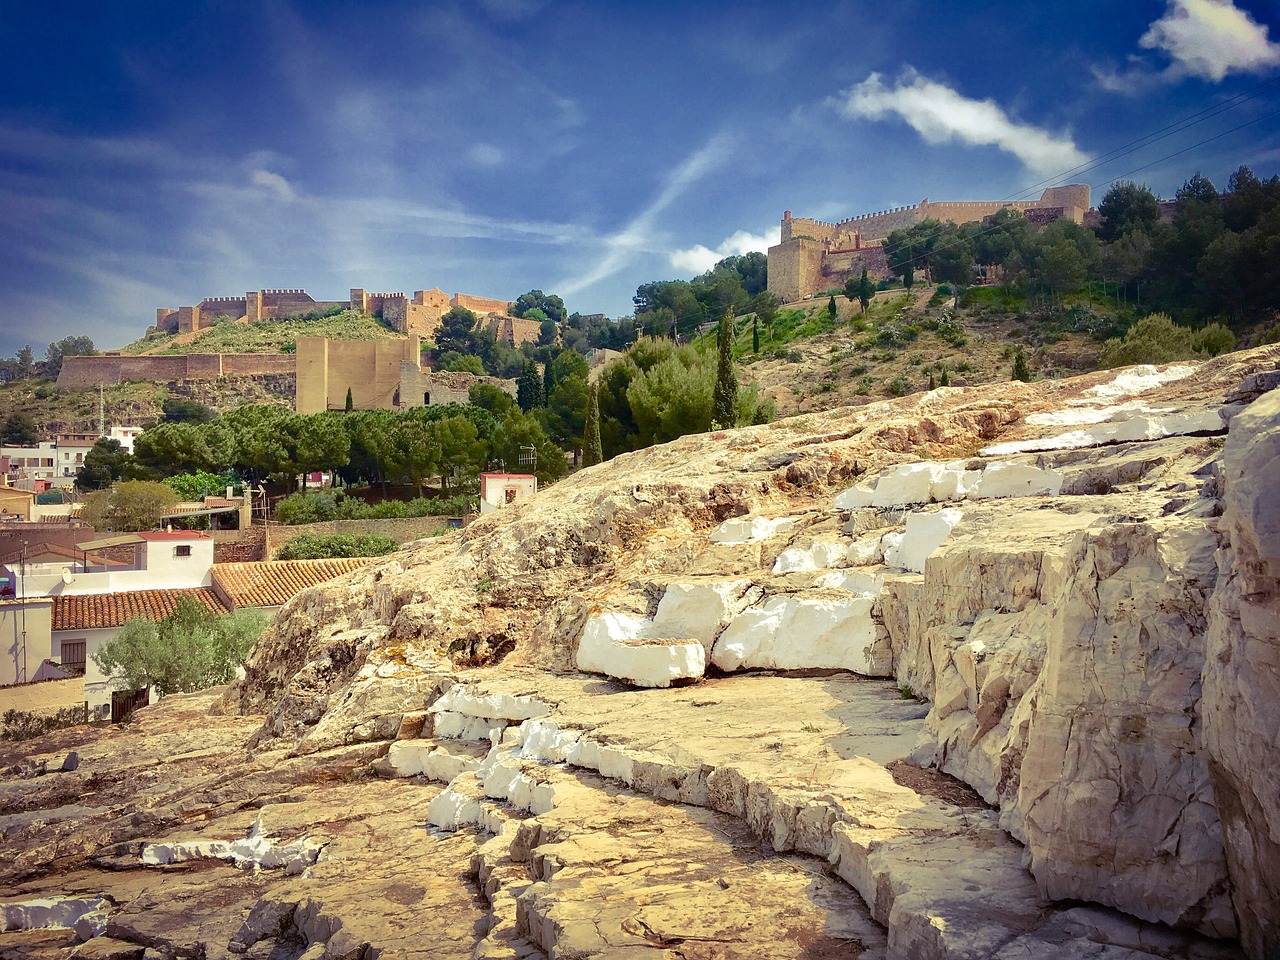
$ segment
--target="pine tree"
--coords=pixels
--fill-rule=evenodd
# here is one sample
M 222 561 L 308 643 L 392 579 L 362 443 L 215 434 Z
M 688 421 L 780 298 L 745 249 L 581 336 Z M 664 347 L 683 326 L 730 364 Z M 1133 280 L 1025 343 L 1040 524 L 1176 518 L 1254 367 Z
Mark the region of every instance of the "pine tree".
M 523 365 L 521 374 L 517 381 L 517 402 L 523 412 L 527 412 L 537 407 L 545 406 L 545 396 L 543 392 L 543 378 L 539 375 L 536 364 L 531 360 L 526 360 Z
M 344 406 L 344 412 L 352 412 L 354 408 L 352 392 L 350 386 L 347 391 Z
M 583 453 L 583 467 L 592 466 L 603 461 L 599 416 L 599 407 L 597 387 L 593 382 L 589 389 L 587 409 L 584 426 Z
M 1012 378 L 1024 382 L 1030 382 L 1032 377 L 1028 362 L 1022 348 L 1018 348 L 1014 355 L 1014 359 L 1012 371 Z
M 723 428 L 729 428 L 736 425 L 736 406 L 738 387 L 732 352 L 734 327 L 731 313 L 727 311 L 720 321 L 719 336 L 719 361 L 713 401 L 713 421 Z

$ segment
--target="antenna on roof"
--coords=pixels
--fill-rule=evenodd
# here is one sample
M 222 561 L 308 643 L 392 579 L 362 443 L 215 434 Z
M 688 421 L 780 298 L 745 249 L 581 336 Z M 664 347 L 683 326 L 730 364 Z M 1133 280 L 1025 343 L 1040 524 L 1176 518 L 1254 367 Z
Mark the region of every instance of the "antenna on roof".
M 531 468 L 531 472 L 536 472 L 537 460 L 537 452 L 536 447 L 529 445 L 520 445 L 519 465 L 523 466 L 527 466 Z

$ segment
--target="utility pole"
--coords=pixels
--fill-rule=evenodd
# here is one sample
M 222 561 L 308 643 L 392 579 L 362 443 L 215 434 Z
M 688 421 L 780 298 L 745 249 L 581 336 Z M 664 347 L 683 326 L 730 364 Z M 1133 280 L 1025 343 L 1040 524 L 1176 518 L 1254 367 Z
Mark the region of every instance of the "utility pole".
M 98 414 L 99 436 L 104 438 L 106 435 L 104 388 L 102 382 L 99 385 L 99 405 Z

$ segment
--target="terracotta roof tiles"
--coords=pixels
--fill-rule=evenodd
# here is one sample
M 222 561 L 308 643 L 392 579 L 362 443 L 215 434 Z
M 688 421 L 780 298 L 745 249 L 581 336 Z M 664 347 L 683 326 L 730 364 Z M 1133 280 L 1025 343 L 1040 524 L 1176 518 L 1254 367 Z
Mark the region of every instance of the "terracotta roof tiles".
M 372 562 L 375 558 L 342 558 L 220 563 L 214 564 L 212 570 L 213 583 L 235 607 L 255 606 L 268 607 L 281 606 L 302 590 L 348 573 Z
M 185 596 L 193 598 L 217 614 L 227 613 L 227 608 L 211 588 L 192 588 L 132 591 L 114 593 L 59 596 L 53 598 L 51 630 L 59 631 L 112 628 L 122 626 L 130 620 L 141 617 L 157 621 L 170 614 L 176 609 L 179 599 Z

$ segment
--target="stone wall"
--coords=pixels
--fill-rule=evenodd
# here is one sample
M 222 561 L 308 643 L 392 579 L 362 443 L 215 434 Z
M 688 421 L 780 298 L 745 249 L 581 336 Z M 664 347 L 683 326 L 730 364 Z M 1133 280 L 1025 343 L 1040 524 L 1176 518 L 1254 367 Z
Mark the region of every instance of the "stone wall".
M 486 316 L 481 317 L 477 323 L 477 328 L 491 332 L 497 341 L 502 342 L 517 348 L 525 342 L 537 343 L 541 333 L 541 322 L 503 315 L 496 313 L 491 313 Z
M 0 715 L 9 710 L 38 715 L 54 714 L 59 710 L 70 707 L 83 707 L 85 703 L 83 676 L 59 680 L 51 680 L 22 684 L 0 688 Z
M 112 355 L 65 358 L 57 382 L 59 391 L 83 390 L 130 381 L 163 381 L 201 379 L 215 379 L 225 376 L 288 374 L 294 371 L 295 361 L 293 356 L 277 354 L 192 354 L 184 356 L 136 356 Z
M 403 340 L 347 341 L 328 340 L 322 337 L 303 337 L 297 339 L 297 379 L 294 409 L 300 413 L 314 413 L 332 409 L 344 409 L 348 388 L 356 409 L 396 409 L 400 404 L 402 362 L 408 361 L 416 367 L 420 360 L 420 340 L 415 335 Z
M 460 306 L 480 314 L 492 312 L 502 314 L 507 314 L 515 302 L 456 293 L 450 299 L 451 306 Z
M 787 210 L 781 222 L 781 243 L 768 249 L 768 289 L 787 303 L 843 283 L 851 272 L 859 272 L 865 262 L 870 275 L 888 276 L 887 265 L 881 266 L 883 254 L 861 253 L 862 241 L 883 241 L 892 231 L 908 228 L 929 218 L 958 224 L 982 220 L 1005 208 L 1019 209 L 1040 225 L 1064 216 L 1080 224 L 1087 220 L 1091 190 L 1086 183 L 1047 188 L 1037 201 L 929 201 L 853 217 L 833 223 L 804 218 L 794 218 Z M 852 247 L 856 256 L 848 256 Z

